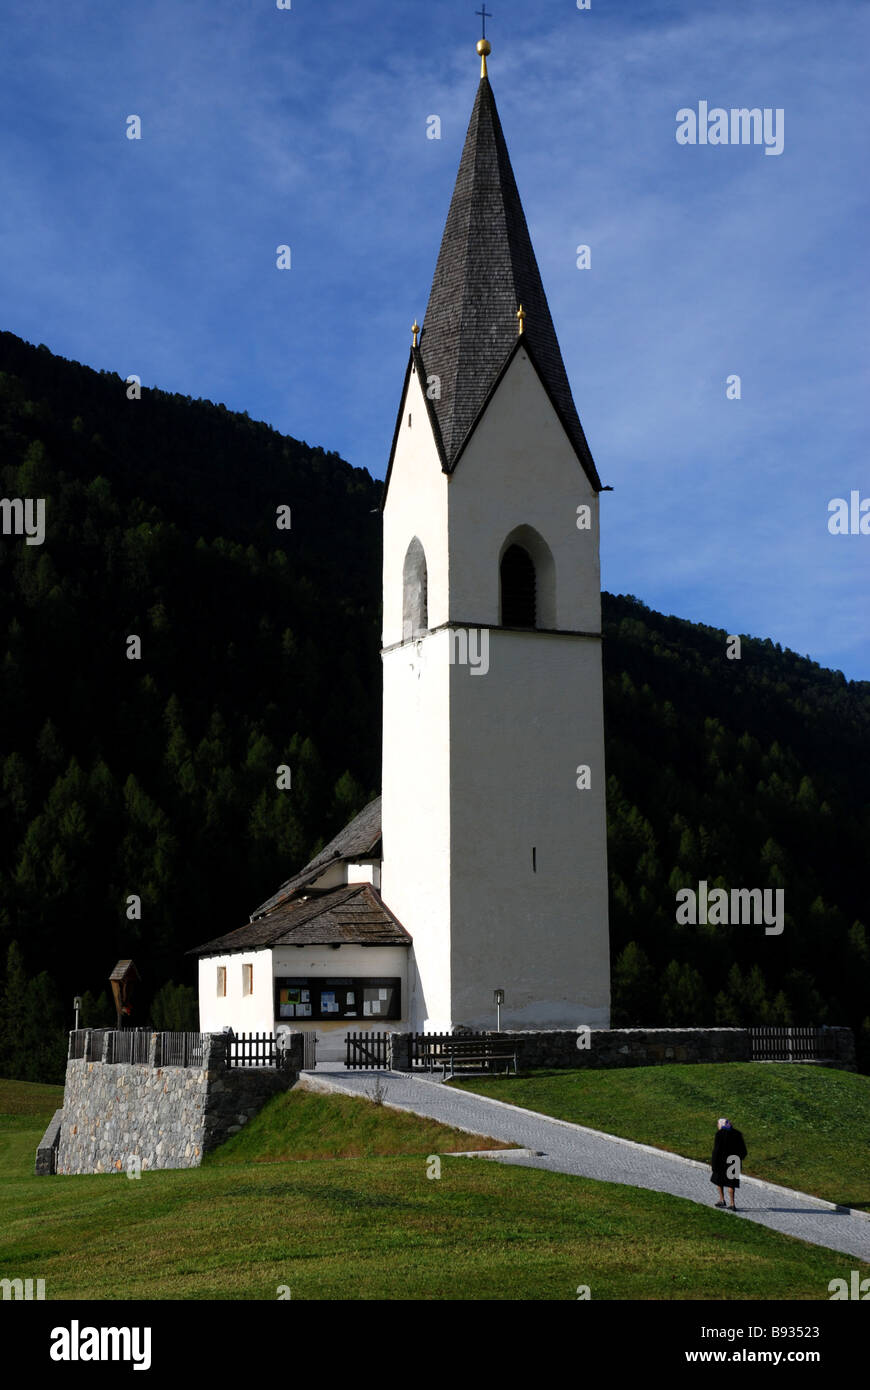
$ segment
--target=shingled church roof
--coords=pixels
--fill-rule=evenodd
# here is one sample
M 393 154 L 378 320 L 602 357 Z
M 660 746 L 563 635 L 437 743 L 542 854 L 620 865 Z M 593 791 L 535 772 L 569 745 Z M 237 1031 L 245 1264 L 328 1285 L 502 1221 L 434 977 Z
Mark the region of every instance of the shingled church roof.
M 419 345 L 426 376 L 437 375 L 441 382 L 441 397 L 432 403 L 439 424 L 445 469 L 452 472 L 480 413 L 518 343 L 518 306 L 527 312 L 522 343 L 528 349 L 592 486 L 598 490 L 602 487 L 575 406 L 530 237 L 489 79 L 485 75 L 480 81 L 438 259 Z
M 369 884 L 353 884 L 286 902 L 266 915 L 188 952 L 192 955 L 211 955 L 268 948 L 277 945 L 335 945 L 354 944 L 368 946 L 411 945 L 410 936 L 386 906 L 378 891 Z
M 249 923 L 187 952 L 191 956 L 261 948 L 279 944 L 317 945 L 321 944 L 408 945 L 412 939 L 386 906 L 378 891 L 368 883 L 344 885 L 325 891 L 304 892 L 333 865 L 380 857 L 381 829 L 381 798 L 377 797 L 352 819 L 304 868 L 286 882 L 252 914 Z
M 270 912 L 317 879 L 333 864 L 378 857 L 381 838 L 381 798 L 377 797 L 371 802 L 338 833 L 305 867 L 279 887 L 277 891 L 251 914 L 253 921 Z

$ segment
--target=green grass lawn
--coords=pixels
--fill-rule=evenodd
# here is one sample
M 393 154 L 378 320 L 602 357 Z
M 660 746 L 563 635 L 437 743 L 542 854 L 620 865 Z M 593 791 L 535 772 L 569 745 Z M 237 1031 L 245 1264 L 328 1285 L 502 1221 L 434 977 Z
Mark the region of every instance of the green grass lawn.
M 786 1064 L 733 1063 L 642 1067 L 613 1070 L 540 1071 L 518 1076 L 468 1079 L 450 1084 L 536 1111 L 709 1162 L 718 1117 L 727 1116 L 743 1133 L 748 1147 L 744 1172 L 856 1208 L 870 1208 L 870 1077 L 824 1068 Z
M 10 1080 L 0 1080 L 0 1114 L 3 1118 L 22 1117 L 38 1117 L 45 1120 L 46 1126 L 54 1111 L 63 1106 L 64 1090 L 62 1085 L 54 1086 Z
M 272 1161 L 229 1147 L 200 1169 L 146 1173 L 137 1181 L 122 1175 L 33 1178 L 34 1149 L 57 1102 L 57 1088 L 30 1088 L 31 1095 L 0 1081 L 0 1111 L 10 1108 L 0 1127 L 13 1140 L 0 1155 L 0 1277 L 44 1278 L 47 1299 L 273 1299 L 284 1285 L 296 1300 L 531 1300 L 576 1299 L 579 1284 L 590 1285 L 592 1299 L 829 1299 L 828 1282 L 861 1265 L 859 1261 L 793 1240 L 724 1213 L 662 1194 L 483 1161 L 443 1158 L 441 1179 L 427 1178 L 427 1143 L 419 1138 L 420 1152 L 390 1157 Z M 349 1098 L 310 1096 L 295 1111 L 301 1131 L 310 1128 L 317 1105 L 337 1099 L 365 1107 L 364 1125 L 383 1123 L 394 1137 L 371 1142 L 395 1143 L 394 1112 Z M 327 1104 L 325 1131 L 337 1114 Z M 39 1114 L 38 1091 L 46 1098 Z
M 5 1080 L 0 1080 L 0 1175 L 13 1171 L 33 1170 L 36 1148 L 55 1110 L 63 1106 L 63 1087 Z
M 439 1154 L 448 1152 L 515 1147 L 491 1138 L 469 1134 L 410 1113 L 394 1110 L 367 1099 L 296 1089 L 276 1096 L 234 1136 L 205 1159 L 206 1164 L 272 1163 L 293 1160 L 370 1157 L 410 1154 Z

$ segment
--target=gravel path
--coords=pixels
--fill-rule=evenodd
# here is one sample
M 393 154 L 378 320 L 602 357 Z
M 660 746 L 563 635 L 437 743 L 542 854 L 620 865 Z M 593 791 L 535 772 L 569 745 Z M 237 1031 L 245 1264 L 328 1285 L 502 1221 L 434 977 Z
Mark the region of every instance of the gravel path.
M 709 1206 L 718 1198 L 706 1164 L 461 1090 L 419 1076 L 387 1072 L 352 1072 L 334 1064 L 319 1064 L 315 1071 L 302 1073 L 304 1083 L 315 1088 L 368 1097 L 380 1085 L 385 1104 L 437 1120 L 460 1130 L 516 1143 L 533 1151 L 533 1155 L 500 1158 L 509 1162 L 670 1193 Z M 722 1220 L 745 1219 L 850 1256 L 870 1261 L 870 1217 L 832 1205 L 809 1195 L 744 1176 L 737 1194 L 738 1213 L 721 1212 Z

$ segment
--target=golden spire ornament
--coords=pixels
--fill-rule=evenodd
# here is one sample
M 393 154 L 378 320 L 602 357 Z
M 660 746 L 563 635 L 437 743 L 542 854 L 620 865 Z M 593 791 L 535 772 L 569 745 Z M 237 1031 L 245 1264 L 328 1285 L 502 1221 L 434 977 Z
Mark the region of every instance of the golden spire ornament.
M 418 347 L 418 338 L 420 330 L 420 327 L 415 317 L 414 325 L 412 325 L 413 341 L 413 347 Z
M 476 50 L 481 58 L 481 78 L 487 77 L 487 57 L 492 53 L 491 45 L 486 37 L 485 27 L 487 18 L 494 17 L 486 11 L 485 1 L 481 10 L 475 13 L 482 18 L 482 37 L 476 46 Z
M 526 312 L 521 303 L 517 313 L 517 317 L 519 325 L 518 330 L 518 335 L 521 336 L 524 334 L 524 329 L 526 316 Z

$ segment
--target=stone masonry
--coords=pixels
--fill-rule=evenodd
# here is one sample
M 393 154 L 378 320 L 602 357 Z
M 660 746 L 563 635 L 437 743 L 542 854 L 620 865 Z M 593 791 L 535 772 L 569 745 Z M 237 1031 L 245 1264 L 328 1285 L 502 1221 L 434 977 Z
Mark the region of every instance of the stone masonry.
M 679 1063 L 744 1062 L 752 1060 L 750 1030 L 743 1028 L 628 1029 L 591 1029 L 587 1040 L 577 1031 L 532 1031 L 475 1033 L 503 1046 L 506 1051 L 516 1047 L 519 1069 L 559 1069 L 614 1068 Z M 824 1029 L 830 1041 L 830 1064 L 846 1070 L 855 1070 L 854 1037 L 850 1028 Z M 391 1034 L 391 1068 L 398 1071 L 410 1071 L 411 1034 Z M 461 1031 L 454 1035 L 461 1040 Z M 588 1040 L 588 1046 L 579 1045 Z
M 37 1150 L 35 1169 L 35 1176 L 53 1175 L 56 1171 L 57 1157 L 62 1121 L 63 1110 L 59 1109 L 55 1111 L 50 1123 Z
M 238 1130 L 274 1095 L 293 1086 L 302 1067 L 302 1036 L 292 1036 L 281 1067 L 231 1068 L 226 1065 L 227 1038 L 222 1033 L 204 1036 L 201 1066 L 158 1066 L 151 1064 L 117 1064 L 71 1059 L 67 1065 L 64 1100 L 56 1163 L 57 1174 L 124 1172 L 138 1163 L 142 1170 L 196 1167 L 205 1155 Z M 41 1171 L 50 1171 L 44 1162 Z

